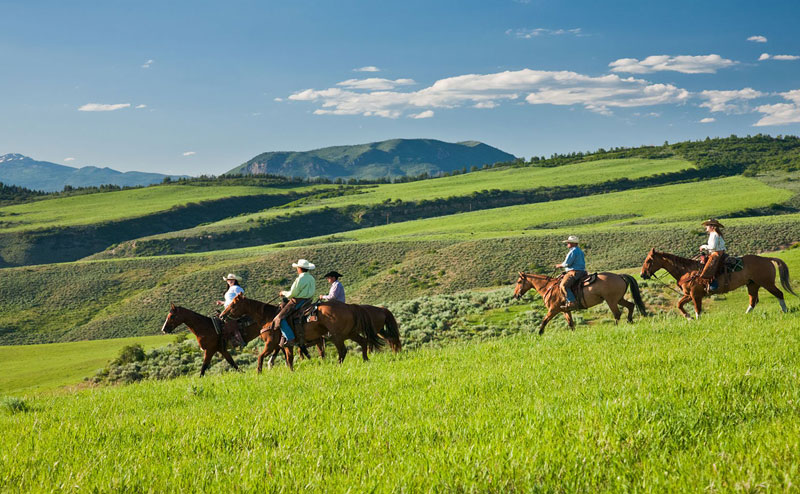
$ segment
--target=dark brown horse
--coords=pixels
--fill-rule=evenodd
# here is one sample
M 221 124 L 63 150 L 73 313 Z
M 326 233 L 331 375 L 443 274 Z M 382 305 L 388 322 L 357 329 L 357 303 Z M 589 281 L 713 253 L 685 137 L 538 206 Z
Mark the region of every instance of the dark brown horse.
M 203 364 L 199 375 L 203 376 L 208 367 L 215 353 L 220 353 L 233 368 L 239 370 L 237 365 L 226 348 L 224 339 L 216 333 L 212 319 L 187 309 L 170 304 L 170 309 L 161 330 L 166 334 L 171 333 L 184 323 L 195 336 L 200 347 L 204 352 Z M 247 342 L 259 336 L 260 326 L 252 324 L 242 331 L 243 339 Z
M 586 308 L 591 307 L 605 301 L 614 316 L 617 324 L 622 314 L 618 306 L 622 304 L 628 311 L 627 321 L 632 323 L 634 304 L 643 316 L 647 315 L 636 280 L 629 275 L 604 272 L 598 274 L 598 280 L 583 289 Z M 570 328 L 574 330 L 574 322 L 570 311 L 565 311 L 560 307 L 566 302 L 559 286 L 559 279 L 543 275 L 519 272 L 519 277 L 516 284 L 514 298 L 519 299 L 533 287 L 541 296 L 548 311 L 540 325 L 539 334 L 543 334 L 545 326 L 556 315 L 562 311 Z M 635 303 L 627 301 L 624 297 L 629 287 Z
M 372 306 L 373 305 L 358 304 L 357 307 L 366 312 L 368 317 L 371 322 L 372 326 L 377 332 L 377 334 L 387 342 L 395 353 L 401 350 L 400 334 L 398 325 L 391 311 L 384 307 Z M 370 346 L 370 350 L 374 349 Z
M 221 313 L 219 317 L 241 317 L 245 315 L 249 316 L 255 323 L 260 334 L 262 328 L 266 325 L 270 324 L 279 311 L 279 307 L 252 299 L 246 298 L 243 293 L 239 293 L 233 300 Z M 267 343 L 267 335 L 260 335 L 265 342 L 264 350 L 259 354 L 257 371 L 261 374 L 264 357 L 272 350 L 267 367 L 272 368 L 274 361 L 281 349 L 279 345 L 271 349 Z M 315 341 L 307 341 L 308 344 L 316 344 L 321 358 L 325 357 L 325 342 L 323 337 Z M 301 345 L 299 349 L 302 357 L 310 358 L 305 345 Z M 288 362 L 288 351 L 287 354 L 287 364 Z
M 317 311 L 317 321 L 304 322 L 304 338 L 308 341 L 315 341 L 324 337 L 332 342 L 337 349 L 340 364 L 344 359 L 347 353 L 347 349 L 344 343 L 347 339 L 354 341 L 361 346 L 363 359 L 368 360 L 367 351 L 368 345 L 383 346 L 383 340 L 379 339 L 370 319 L 365 311 L 359 310 L 354 306 L 334 301 L 330 301 L 320 305 Z M 265 343 L 265 347 L 259 357 L 259 371 L 265 355 L 274 353 L 280 345 L 281 334 L 279 329 L 273 326 L 271 321 L 263 327 L 261 336 Z M 228 307 L 228 316 L 239 317 L 244 314 L 244 306 L 239 302 L 232 302 Z M 293 352 L 292 347 L 284 347 L 289 368 L 293 371 Z
M 773 263 L 777 265 L 781 286 L 790 293 L 797 296 L 791 287 L 788 267 L 784 261 L 778 258 L 749 255 L 742 256 L 743 270 L 718 276 L 718 289 L 708 293 L 705 284 L 699 275 L 702 266 L 699 261 L 651 249 L 642 265 L 641 276 L 645 280 L 661 269 L 665 270 L 676 280 L 684 295 L 677 301 L 677 306 L 686 319 L 692 319 L 683 307 L 687 302 L 692 301 L 695 309 L 695 318 L 699 318 L 702 311 L 702 298 L 708 295 L 726 293 L 746 285 L 749 296 L 749 305 L 745 313 L 750 313 L 759 301 L 758 292 L 760 288 L 764 288 L 778 299 L 783 312 L 787 311 L 783 293 L 775 284 L 776 269 Z

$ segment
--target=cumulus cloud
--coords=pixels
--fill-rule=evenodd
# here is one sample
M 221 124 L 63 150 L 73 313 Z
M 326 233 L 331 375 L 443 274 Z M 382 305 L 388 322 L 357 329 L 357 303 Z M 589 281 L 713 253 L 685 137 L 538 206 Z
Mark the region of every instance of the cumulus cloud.
M 675 71 L 688 74 L 709 73 L 716 73 L 717 70 L 735 65 L 737 62 L 727 59 L 715 54 L 694 56 L 688 55 L 671 56 L 667 55 L 654 55 L 641 60 L 634 58 L 625 58 L 614 61 L 609 64 L 612 72 L 619 72 L 641 74 L 651 73 L 659 71 Z
M 699 98 L 707 100 L 699 106 L 707 108 L 712 112 L 741 113 L 747 110 L 746 101 L 761 97 L 767 96 L 767 94 L 750 88 L 746 88 L 739 90 L 705 90 L 699 93 Z
M 150 59 L 151 60 L 147 60 L 143 65 L 142 63 L 141 68 L 146 68 L 144 69 L 150 68 L 150 67 L 154 62 L 154 60 Z
M 555 36 L 564 35 L 583 36 L 582 29 L 580 28 L 566 29 L 552 29 L 542 28 L 526 29 L 510 29 L 506 30 L 505 34 L 520 39 L 530 39 L 545 36 Z
M 795 123 L 800 123 L 800 89 L 779 93 L 789 103 L 783 103 L 763 105 L 756 108 L 756 111 L 766 115 L 753 125 L 758 126 L 783 125 Z
M 65 157 L 63 161 L 68 162 L 74 161 L 76 159 L 73 157 L 67 157 L 66 159 Z
M 503 101 L 517 100 L 522 97 L 528 104 L 581 105 L 592 111 L 608 114 L 611 107 L 631 107 L 684 102 L 689 98 L 689 92 L 670 84 L 653 84 L 644 80 L 631 77 L 623 78 L 615 74 L 594 77 L 569 71 L 544 71 L 523 69 L 489 74 L 469 74 L 440 79 L 430 86 L 416 91 L 382 90 L 360 90 L 351 85 L 347 88 L 307 89 L 290 94 L 288 100 L 312 102 L 320 105 L 314 114 L 358 115 L 397 118 L 407 112 L 425 108 L 454 108 L 467 105 L 489 108 Z
M 400 79 L 392 80 L 381 78 L 368 78 L 366 79 L 351 79 L 337 83 L 337 86 L 341 86 L 350 89 L 373 90 L 386 90 L 393 89 L 399 86 L 417 84 L 413 79 Z
M 700 120 L 699 123 L 712 123 L 716 121 L 715 118 L 711 117 L 707 117 Z
M 765 43 L 767 42 L 767 38 L 763 36 L 759 35 L 755 35 L 747 38 L 747 41 L 755 42 L 760 43 Z
M 771 55 L 767 53 L 762 53 L 758 59 L 760 61 L 772 59 L 772 60 L 787 61 L 792 61 L 800 59 L 800 56 L 792 55 Z
M 374 66 L 364 66 L 366 67 L 362 67 L 353 69 L 354 72 L 379 72 L 380 70 L 378 67 Z
M 114 111 L 121 109 L 129 108 L 131 105 L 130 103 L 111 104 L 89 103 L 78 108 L 79 111 L 90 112 Z
M 196 152 L 194 151 L 189 151 L 181 153 L 183 154 L 181 155 L 185 156 L 191 156 L 196 154 Z
M 430 118 L 434 116 L 434 111 L 430 110 L 427 110 L 416 114 L 411 114 L 410 113 L 409 118 L 417 119 L 421 119 Z

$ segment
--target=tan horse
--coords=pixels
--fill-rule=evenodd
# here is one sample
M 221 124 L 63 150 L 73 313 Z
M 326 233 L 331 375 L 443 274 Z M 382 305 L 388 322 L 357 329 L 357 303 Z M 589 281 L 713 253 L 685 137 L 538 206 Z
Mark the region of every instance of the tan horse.
M 642 315 L 647 316 L 646 308 L 642 300 L 638 285 L 635 279 L 629 275 L 604 272 L 598 274 L 597 281 L 583 289 L 586 308 L 597 305 L 605 301 L 615 318 L 617 324 L 621 316 L 620 305 L 628 309 L 627 321 L 632 323 L 634 305 Z M 560 307 L 565 303 L 565 299 L 559 287 L 559 279 L 543 275 L 519 272 L 519 277 L 515 286 L 514 298 L 519 299 L 533 287 L 541 296 L 548 311 L 540 325 L 539 334 L 543 334 L 545 327 L 549 321 L 559 313 L 563 313 L 570 328 L 574 330 L 574 322 L 570 311 L 565 311 Z M 624 297 L 629 287 L 635 303 L 627 301 Z
M 648 279 L 661 269 L 665 270 L 676 280 L 684 295 L 677 301 L 677 306 L 686 319 L 692 319 L 683 307 L 687 302 L 692 301 L 695 309 L 695 318 L 699 318 L 702 311 L 702 298 L 711 294 L 722 294 L 746 285 L 749 296 L 749 305 L 745 313 L 752 311 L 759 301 L 758 292 L 762 287 L 778 299 L 783 312 L 787 311 L 783 293 L 775 284 L 776 269 L 773 263 L 777 265 L 781 286 L 790 293 L 797 296 L 791 287 L 788 267 L 784 261 L 777 258 L 746 255 L 742 257 L 743 267 L 741 271 L 726 274 L 718 277 L 719 288 L 708 294 L 704 281 L 698 277 L 702 266 L 698 261 L 651 249 L 642 266 L 641 275 L 642 279 Z

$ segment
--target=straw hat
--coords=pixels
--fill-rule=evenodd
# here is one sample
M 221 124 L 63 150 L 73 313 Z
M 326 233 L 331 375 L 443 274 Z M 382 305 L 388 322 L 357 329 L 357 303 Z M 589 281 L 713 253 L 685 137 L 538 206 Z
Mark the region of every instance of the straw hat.
M 227 276 L 223 277 L 224 282 L 225 281 L 230 280 L 237 280 L 235 281 L 240 282 L 242 281 L 241 278 L 236 275 L 232 273 L 229 273 Z
M 570 235 L 567 239 L 562 242 L 565 243 L 571 243 L 578 244 L 579 242 L 578 236 Z
M 299 267 L 304 269 L 311 270 L 315 269 L 315 265 L 311 263 L 305 259 L 299 259 L 297 262 L 292 264 L 292 267 L 296 268 Z
M 714 218 L 710 218 L 702 223 L 702 226 L 715 226 L 719 228 L 724 228 L 724 227 L 718 220 Z

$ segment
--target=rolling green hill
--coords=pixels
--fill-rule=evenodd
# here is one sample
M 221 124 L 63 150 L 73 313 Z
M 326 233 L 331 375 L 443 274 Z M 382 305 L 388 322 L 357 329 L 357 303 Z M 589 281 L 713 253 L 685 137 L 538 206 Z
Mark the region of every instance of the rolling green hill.
M 286 176 L 369 179 L 426 174 L 434 175 L 441 172 L 447 172 L 514 160 L 515 156 L 482 143 L 472 141 L 449 143 L 431 139 L 395 139 L 359 145 L 330 147 L 304 152 L 271 152 L 263 153 L 228 172 L 228 174 L 273 174 Z

